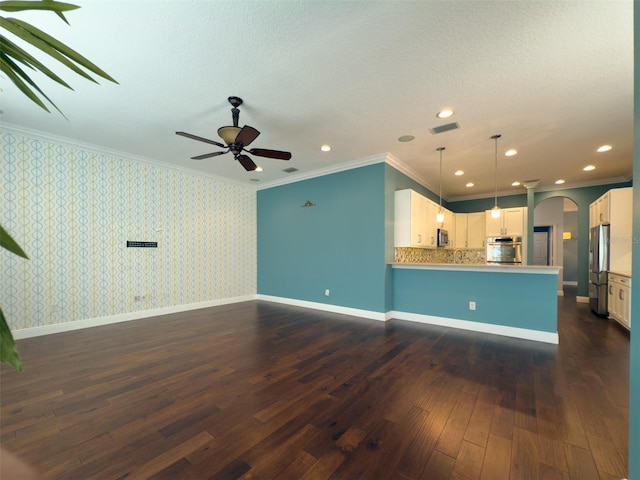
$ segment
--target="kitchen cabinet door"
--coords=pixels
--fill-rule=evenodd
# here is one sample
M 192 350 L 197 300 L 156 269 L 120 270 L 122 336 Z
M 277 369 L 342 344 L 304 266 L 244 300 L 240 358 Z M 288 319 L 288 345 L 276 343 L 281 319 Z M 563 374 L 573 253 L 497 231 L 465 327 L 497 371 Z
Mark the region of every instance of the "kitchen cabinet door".
M 598 224 L 605 224 L 610 223 L 610 202 L 611 194 L 612 193 L 608 192 L 602 196 L 597 200 L 597 204 Z
M 468 220 L 469 214 L 463 213 L 455 214 L 455 235 L 454 248 L 468 248 Z M 484 223 L 484 214 L 482 217 Z
M 503 216 L 501 211 L 501 216 L 497 218 L 493 218 L 491 215 L 491 211 L 487 210 L 485 213 L 486 237 L 492 237 L 499 236 L 503 235 Z
M 519 236 L 523 236 L 525 227 L 524 222 L 524 208 L 510 208 L 508 209 L 503 209 L 502 216 L 504 217 L 504 221 L 503 225 L 504 229 L 504 235 Z
M 526 207 L 520 207 L 516 208 L 511 208 L 501 209 L 500 217 L 494 219 L 491 215 L 491 210 L 487 210 L 485 213 L 486 223 L 486 236 L 503 236 L 507 235 L 514 236 L 524 236 L 525 226 L 525 217 Z
M 437 216 L 439 209 L 439 205 L 426 198 L 425 199 L 425 207 L 426 211 L 425 224 L 425 246 L 430 247 L 437 247 L 437 229 L 440 228 L 440 224 L 437 221 Z
M 466 248 L 481 249 L 485 247 L 485 241 L 486 237 L 485 230 L 485 215 L 481 212 L 473 213 L 467 214 L 467 239 Z
M 395 247 L 426 247 L 428 238 L 427 227 L 428 201 L 429 200 L 411 189 L 396 191 L 394 195 L 394 243 Z
M 614 274 L 609 274 L 608 303 L 609 317 L 617 321 L 626 328 L 630 329 L 631 297 L 631 278 Z

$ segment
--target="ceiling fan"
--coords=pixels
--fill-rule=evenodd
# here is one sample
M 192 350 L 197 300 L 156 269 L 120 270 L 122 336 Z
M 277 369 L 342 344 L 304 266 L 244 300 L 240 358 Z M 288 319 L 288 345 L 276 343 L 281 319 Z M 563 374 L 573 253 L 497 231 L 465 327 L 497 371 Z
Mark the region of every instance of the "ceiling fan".
M 228 153 L 229 151 L 233 154 L 235 159 L 244 167 L 246 171 L 255 171 L 258 167 L 249 156 L 241 152 L 247 152 L 253 155 L 269 158 L 284 160 L 289 160 L 292 153 L 283 151 L 258 148 L 248 149 L 244 148 L 249 145 L 257 138 L 260 133 L 256 128 L 246 125 L 241 128 L 237 126 L 240 112 L 238 108 L 244 101 L 238 97 L 232 96 L 227 98 L 233 108 L 231 110 L 232 114 L 233 126 L 223 126 L 218 129 L 218 134 L 223 140 L 225 144 L 188 133 L 179 131 L 175 134 L 196 140 L 215 145 L 226 150 L 190 157 L 194 160 L 200 160 Z

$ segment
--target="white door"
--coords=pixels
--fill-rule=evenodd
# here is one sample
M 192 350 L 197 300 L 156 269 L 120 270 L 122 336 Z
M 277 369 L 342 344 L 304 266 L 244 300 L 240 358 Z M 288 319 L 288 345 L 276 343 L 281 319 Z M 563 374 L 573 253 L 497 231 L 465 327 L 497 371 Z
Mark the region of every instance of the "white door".
M 549 265 L 548 260 L 548 232 L 534 232 L 534 265 Z

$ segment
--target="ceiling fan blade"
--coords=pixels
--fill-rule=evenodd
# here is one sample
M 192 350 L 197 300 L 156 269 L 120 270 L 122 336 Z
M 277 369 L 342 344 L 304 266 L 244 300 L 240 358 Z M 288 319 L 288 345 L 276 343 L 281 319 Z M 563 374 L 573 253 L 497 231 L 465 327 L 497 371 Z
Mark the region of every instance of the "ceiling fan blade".
M 257 138 L 260 133 L 257 129 L 247 125 L 245 125 L 240 131 L 235 139 L 235 143 L 240 143 L 244 146 L 247 146 Z
M 290 152 L 266 149 L 256 148 L 249 150 L 251 154 L 264 157 L 277 159 L 284 160 L 289 160 L 292 156 Z
M 191 134 L 185 132 L 179 131 L 180 132 L 176 132 L 176 134 L 182 136 L 195 140 L 215 145 L 222 148 L 227 148 L 227 146 L 215 141 L 201 137 Z
M 236 156 L 236 158 L 242 165 L 245 169 L 247 171 L 252 171 L 256 170 L 257 166 L 247 155 L 240 154 Z
M 191 159 L 196 160 L 200 160 L 209 158 L 213 157 L 227 153 L 226 151 L 224 152 L 220 151 L 222 152 L 215 152 L 191 157 Z

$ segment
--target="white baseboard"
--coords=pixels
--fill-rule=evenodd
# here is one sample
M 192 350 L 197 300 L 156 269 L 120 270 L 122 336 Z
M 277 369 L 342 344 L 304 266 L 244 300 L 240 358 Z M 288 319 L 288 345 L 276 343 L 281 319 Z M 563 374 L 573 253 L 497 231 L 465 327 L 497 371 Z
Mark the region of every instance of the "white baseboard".
M 563 285 L 568 286 L 577 286 L 578 284 L 578 282 L 576 281 L 563 281 Z
M 262 300 L 336 313 L 360 317 L 378 321 L 387 321 L 393 319 L 403 320 L 493 334 L 549 343 L 558 344 L 558 334 L 554 333 L 454 319 L 421 314 L 394 311 L 378 312 L 315 302 L 259 294 L 235 297 L 154 309 L 88 319 L 17 330 L 12 331 L 15 340 L 76 330 L 175 313 L 253 300 Z M 588 301 L 588 297 L 577 297 L 584 298 Z
M 557 333 L 547 332 L 468 321 L 443 317 L 394 311 L 384 313 L 338 306 L 316 302 L 312 302 L 282 297 L 277 297 L 258 294 L 257 299 L 262 300 L 343 314 L 367 318 L 372 320 L 385 321 L 393 319 L 403 320 L 480 332 L 556 344 L 560 341 Z
M 290 305 L 342 314 L 366 318 L 374 320 L 383 321 L 389 320 L 388 311 L 387 313 L 358 309 L 330 304 L 300 300 L 296 299 L 258 294 L 256 299 Z
M 589 303 L 589 297 L 581 296 L 576 296 L 576 302 L 579 303 Z
M 216 306 L 241 302 L 256 299 L 256 295 L 248 295 L 181 305 L 180 305 L 126 313 L 102 317 L 93 318 L 29 328 L 23 329 L 12 330 L 12 334 L 16 340 L 21 339 L 64 332 L 81 329 L 135 320 L 157 316 L 194 310 Z
M 435 316 L 429 315 L 392 311 L 392 318 L 396 319 L 460 329 L 511 337 L 542 342 L 555 344 L 559 343 L 558 332 L 546 332 L 521 328 L 498 325 Z

